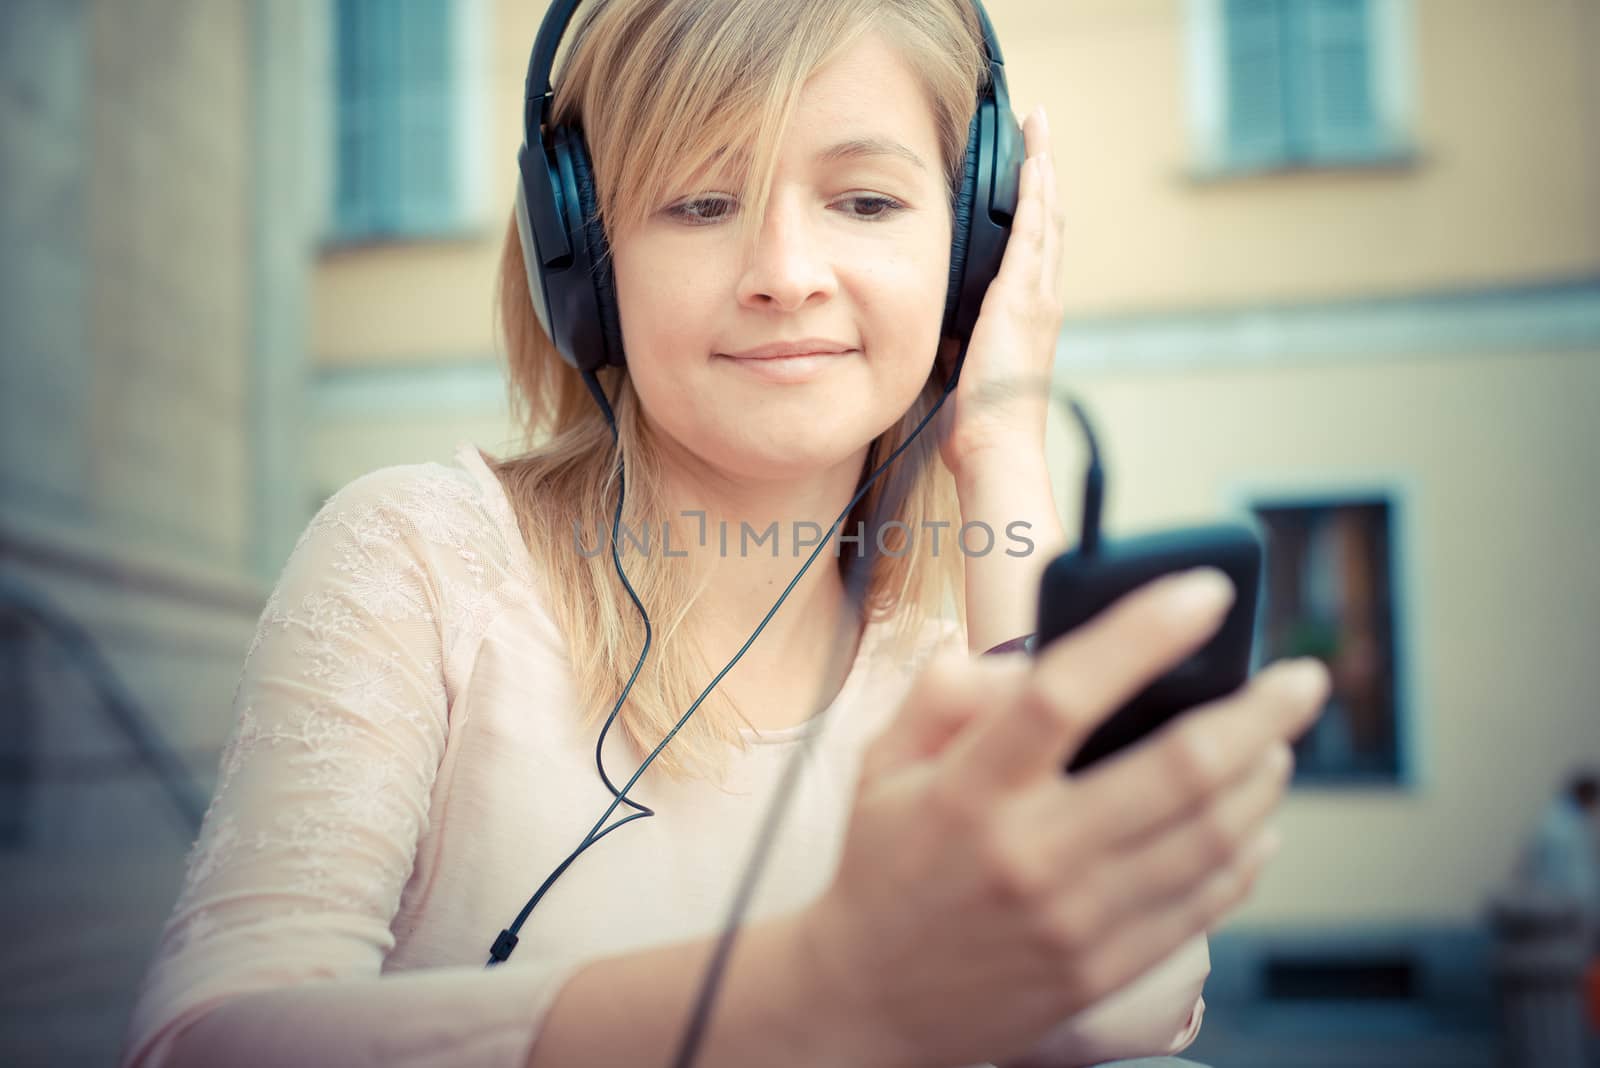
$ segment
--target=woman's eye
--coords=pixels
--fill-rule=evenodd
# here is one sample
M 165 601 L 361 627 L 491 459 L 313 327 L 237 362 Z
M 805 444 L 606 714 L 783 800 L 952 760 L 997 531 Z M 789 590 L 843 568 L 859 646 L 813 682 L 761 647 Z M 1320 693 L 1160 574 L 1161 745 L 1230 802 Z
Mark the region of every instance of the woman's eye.
M 857 209 L 849 213 L 858 218 L 865 219 L 878 219 L 886 217 L 901 208 L 900 204 L 891 198 L 874 195 L 863 195 L 847 198 L 845 202 L 855 204 Z
M 730 199 L 721 197 L 704 197 L 681 202 L 668 209 L 672 216 L 694 225 L 698 225 L 719 220 L 732 213 L 733 203 Z
M 731 197 L 716 196 L 696 198 L 680 202 L 667 210 L 669 215 L 691 225 L 705 225 L 726 219 L 736 211 L 737 205 Z M 859 195 L 845 198 L 837 203 L 847 205 L 845 212 L 849 217 L 865 221 L 873 221 L 885 218 L 902 209 L 903 205 L 892 198 L 879 195 Z

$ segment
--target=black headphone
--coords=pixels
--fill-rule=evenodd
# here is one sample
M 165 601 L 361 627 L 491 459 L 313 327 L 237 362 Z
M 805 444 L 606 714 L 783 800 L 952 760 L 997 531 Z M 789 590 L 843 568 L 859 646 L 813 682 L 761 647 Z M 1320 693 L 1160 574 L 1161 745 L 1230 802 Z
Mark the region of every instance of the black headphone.
M 516 188 L 516 216 L 531 300 L 540 322 L 565 361 L 579 371 L 616 438 L 615 415 L 595 373 L 603 366 L 626 366 L 606 238 L 598 216 L 593 175 L 581 130 L 564 126 L 546 127 L 552 99 L 550 72 L 557 46 L 580 0 L 554 0 L 536 38 L 527 76 L 523 142 L 518 154 L 520 178 Z M 972 0 L 984 37 L 989 78 L 978 96 L 970 124 L 961 186 L 954 200 L 951 262 L 941 335 L 957 340 L 960 351 L 940 397 L 909 435 L 867 478 L 751 637 L 620 789 L 609 779 L 601 755 L 605 739 L 648 653 L 652 634 L 648 614 L 624 573 L 616 546 L 626 484 L 625 466 L 619 453 L 618 496 L 613 522 L 612 555 L 617 574 L 645 621 L 645 643 L 633 675 L 599 733 L 595 766 L 614 800 L 576 849 L 543 881 L 512 923 L 493 940 L 486 968 L 507 960 L 519 940 L 518 932 L 548 890 L 584 851 L 623 824 L 655 814 L 627 792 L 720 680 L 742 656 L 868 488 L 926 427 L 955 386 L 987 288 L 998 272 L 1016 210 L 1024 141 L 1010 106 L 1000 50 L 981 2 Z M 872 566 L 870 550 L 846 580 L 847 596 L 858 607 Z M 689 1043 L 679 1063 L 687 1064 L 715 988 L 715 974 L 704 985 Z M 625 803 L 635 812 L 607 826 L 612 812 Z M 774 802 L 778 815 L 789 791 L 780 790 Z M 537 140 L 541 150 L 536 154 L 528 147 Z M 747 880 L 760 870 L 752 864 Z
M 626 365 L 613 278 L 588 150 L 579 127 L 547 126 L 553 96 L 550 77 L 555 52 L 580 0 L 553 0 L 536 37 L 526 79 L 523 143 L 519 150 L 515 210 L 530 296 L 538 319 L 565 361 L 581 372 Z M 989 79 L 979 94 L 970 126 L 960 188 L 955 194 L 949 279 L 941 335 L 964 342 L 970 337 L 988 286 L 998 272 L 1016 209 L 1025 142 L 1010 105 L 1001 51 L 982 3 L 973 0 L 986 48 Z

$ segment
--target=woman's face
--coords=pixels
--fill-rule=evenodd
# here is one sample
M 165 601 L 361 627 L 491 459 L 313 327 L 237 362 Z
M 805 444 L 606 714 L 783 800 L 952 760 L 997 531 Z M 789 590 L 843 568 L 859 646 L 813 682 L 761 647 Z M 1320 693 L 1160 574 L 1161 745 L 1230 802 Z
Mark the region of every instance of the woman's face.
M 629 372 L 650 423 L 699 460 L 734 481 L 791 479 L 852 459 L 908 409 L 928 377 L 937 348 L 948 274 L 951 222 L 934 118 L 924 91 L 896 48 L 871 34 L 807 81 L 780 152 L 768 207 L 754 250 L 745 256 L 732 223 L 740 207 L 725 176 L 712 175 L 675 192 L 642 226 L 613 238 L 613 259 Z M 764 361 L 735 354 L 795 340 L 845 352 L 803 359 Z

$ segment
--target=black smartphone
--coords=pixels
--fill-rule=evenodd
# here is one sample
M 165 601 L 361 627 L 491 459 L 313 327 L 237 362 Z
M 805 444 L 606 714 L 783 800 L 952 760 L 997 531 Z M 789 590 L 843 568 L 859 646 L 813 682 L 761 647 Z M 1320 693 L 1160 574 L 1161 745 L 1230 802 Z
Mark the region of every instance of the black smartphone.
M 1097 728 L 1067 765 L 1073 773 L 1143 738 L 1182 711 L 1233 692 L 1247 681 L 1252 661 L 1257 600 L 1261 582 L 1263 544 L 1256 530 L 1243 523 L 1226 523 L 1146 534 L 1122 539 L 1102 539 L 1091 555 L 1072 549 L 1053 559 L 1042 576 L 1034 652 L 1090 619 L 1125 594 L 1165 574 L 1208 565 L 1225 572 L 1235 587 L 1236 597 L 1220 627 L 1201 649 L 1154 681 Z

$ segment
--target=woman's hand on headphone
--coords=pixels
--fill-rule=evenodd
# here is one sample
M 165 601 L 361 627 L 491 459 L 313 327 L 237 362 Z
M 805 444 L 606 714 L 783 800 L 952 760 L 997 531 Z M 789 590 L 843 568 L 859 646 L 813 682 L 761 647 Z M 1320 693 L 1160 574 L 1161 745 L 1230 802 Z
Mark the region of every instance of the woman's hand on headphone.
M 1024 1054 L 1060 1022 L 1120 989 L 1218 922 L 1247 896 L 1275 841 L 1266 824 L 1284 793 L 1293 761 L 1289 743 L 1311 725 L 1327 697 L 1328 675 L 1317 661 L 1274 664 L 1232 695 L 1188 711 L 1139 743 L 1069 777 L 1062 768 L 1095 727 L 1154 678 L 1199 648 L 1220 623 L 1231 598 L 1215 584 L 1175 575 L 1138 589 L 1032 658 L 940 655 L 925 666 L 892 723 L 866 751 L 840 865 L 830 888 L 797 918 L 801 943 L 815 989 L 851 1023 L 876 1065 L 1000 1061 Z
M 1057 204 L 1057 184 L 1049 129 L 1042 104 L 1029 113 L 1022 126 L 1026 155 L 1018 189 L 1018 206 L 999 272 L 986 291 L 957 385 L 941 413 L 940 447 L 945 466 L 956 476 L 980 454 L 1000 450 L 1043 450 L 1049 399 L 1047 390 L 1064 309 L 1058 288 L 1064 218 Z

